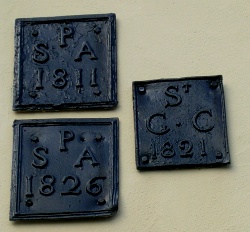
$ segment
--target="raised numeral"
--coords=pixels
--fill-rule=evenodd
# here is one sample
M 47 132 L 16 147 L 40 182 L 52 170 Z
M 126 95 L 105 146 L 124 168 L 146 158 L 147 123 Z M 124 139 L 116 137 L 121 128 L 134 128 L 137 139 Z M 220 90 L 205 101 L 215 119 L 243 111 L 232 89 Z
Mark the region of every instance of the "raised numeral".
M 80 180 L 75 176 L 71 175 L 69 176 L 65 176 L 62 180 L 63 185 L 65 185 L 69 187 L 70 188 L 66 191 L 61 192 L 62 197 L 63 196 L 72 195 L 80 195 L 82 191 L 79 188 L 81 184 Z M 54 185 L 55 181 L 55 177 L 51 175 L 48 174 L 41 177 L 41 184 L 39 188 L 39 191 L 41 195 L 46 196 L 50 196 L 55 192 Z M 98 196 L 103 190 L 103 181 L 107 178 L 105 177 L 95 177 L 93 178 L 87 182 L 86 187 L 86 192 L 91 195 L 94 196 Z M 26 192 L 25 197 L 30 197 L 34 196 L 32 190 L 32 182 L 33 176 L 26 176 Z M 72 182 L 72 185 L 68 184 L 68 182 Z
M 182 158 L 192 158 L 194 154 L 193 149 L 193 145 L 191 141 L 186 140 L 182 140 L 175 144 L 179 146 L 178 147 L 173 145 L 169 142 L 165 142 L 161 150 L 160 155 L 164 157 L 165 158 L 171 158 L 176 155 L 177 147 L 178 149 L 179 147 L 178 152 L 181 151 L 179 156 Z M 207 156 L 206 150 L 205 141 L 203 138 L 202 140 L 200 140 L 198 144 L 197 144 L 200 149 L 200 156 L 204 157 Z M 154 160 L 158 158 L 156 155 L 157 153 L 154 141 L 152 141 L 152 144 L 150 148 L 151 159 Z M 223 158 L 223 154 L 221 151 L 217 150 L 215 152 L 216 159 L 221 159 Z M 144 163 L 148 163 L 148 157 L 149 156 L 145 155 L 143 157 L 142 155 L 142 160 Z
M 171 143 L 167 142 L 164 144 L 164 147 L 161 153 L 161 155 L 165 158 L 172 158 L 175 154 L 175 150 L 174 152 L 173 145 Z
M 32 182 L 33 176 L 26 176 L 26 197 L 32 197 L 33 196 L 32 189 Z
M 52 84 L 53 84 L 54 87 L 57 88 L 61 89 L 65 87 L 67 83 L 66 76 L 67 74 L 65 70 L 60 68 L 61 69 L 58 69 L 54 70 L 54 77 L 55 77 Z
M 51 185 L 55 182 L 55 178 L 51 175 L 46 175 L 41 178 L 41 183 L 42 183 L 39 189 L 41 195 L 45 196 L 49 196 L 53 194 L 54 192 L 54 187 Z
M 190 157 L 190 159 L 193 155 L 192 151 L 191 153 L 193 147 L 192 143 L 190 141 L 184 140 L 182 141 L 180 141 L 179 146 L 179 147 L 184 153 L 185 154 L 181 154 L 180 157 L 186 158 Z
M 76 87 L 79 88 L 83 87 L 82 80 L 82 69 L 77 69 L 75 70 L 76 78 Z
M 200 141 L 201 145 L 201 156 L 206 156 L 207 155 L 205 149 L 205 143 L 203 139 Z
M 77 190 L 80 185 L 79 179 L 77 177 L 73 176 L 67 176 L 63 178 L 62 182 L 65 186 L 66 182 L 69 182 L 67 181 L 72 180 L 73 183 L 71 188 L 67 191 L 61 193 L 61 195 L 79 195 L 81 192 L 81 190 Z
M 53 71 L 53 75 L 54 79 L 52 80 L 52 84 L 55 88 L 62 89 L 67 85 L 68 81 L 66 77 L 68 75 L 66 70 L 61 68 L 59 68 Z M 92 68 L 90 72 L 90 80 L 89 84 L 92 88 L 93 92 L 98 97 L 101 93 L 101 91 L 97 82 L 98 75 L 97 74 L 97 68 Z M 36 75 L 34 90 L 39 90 L 44 89 L 43 83 L 44 81 L 44 69 L 42 68 L 38 68 L 35 72 L 35 77 Z M 75 69 L 74 73 L 75 75 L 75 85 L 76 89 L 79 93 L 81 92 L 81 88 L 83 88 L 83 70 L 81 69 Z
M 90 83 L 91 87 L 96 87 L 97 86 L 96 79 L 96 68 L 92 69 L 91 70 L 91 82 Z
M 107 177 L 96 177 L 94 178 L 89 181 L 88 182 L 86 188 L 87 193 L 91 195 L 95 196 L 99 195 L 102 191 L 103 188 L 102 185 L 103 180 L 107 179 L 105 178 Z
M 43 69 L 39 68 L 38 70 L 37 68 L 37 79 L 35 87 L 36 90 L 39 90 L 44 88 L 42 84 Z
M 155 144 L 156 143 L 152 143 L 151 148 L 152 146 L 152 153 L 153 153 L 151 157 L 153 160 L 157 159 L 157 150 Z
M 96 71 L 97 73 L 97 69 L 95 68 L 93 69 L 91 69 L 91 77 L 90 86 L 93 87 L 94 87 L 94 94 L 98 96 L 102 93 L 101 92 L 98 87 L 98 84 L 96 82 L 97 76 Z

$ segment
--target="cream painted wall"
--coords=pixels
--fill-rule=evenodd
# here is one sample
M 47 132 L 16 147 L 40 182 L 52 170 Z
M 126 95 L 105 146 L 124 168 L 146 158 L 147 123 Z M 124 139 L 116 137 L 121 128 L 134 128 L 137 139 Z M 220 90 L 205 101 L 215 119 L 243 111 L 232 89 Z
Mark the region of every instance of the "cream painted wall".
M 93 1 L 81 0 L 21 0 L 0 0 L 0 76 L 1 80 L 0 103 L 0 149 L 0 232 L 30 232 L 107 231 L 132 232 L 136 231 L 203 232 L 237 231 L 242 232 L 250 232 L 250 125 L 249 121 L 250 111 L 250 1 L 246 0 L 131 0 L 97 0 Z M 8 221 L 10 193 L 12 146 L 12 124 L 14 119 L 47 118 L 68 118 L 71 117 L 120 117 L 120 197 L 119 212 L 112 218 L 104 220 L 87 220 L 48 222 L 26 222 L 16 223 Z M 21 17 L 29 17 L 109 13 L 115 12 L 117 16 L 119 99 L 119 107 L 112 111 L 39 113 L 20 114 L 12 112 L 12 95 L 14 40 L 14 19 Z M 229 143 L 232 163 L 229 168 L 199 169 L 150 172 L 138 172 L 135 167 L 135 153 L 131 86 L 133 80 L 139 80 L 220 74 L 224 75 Z

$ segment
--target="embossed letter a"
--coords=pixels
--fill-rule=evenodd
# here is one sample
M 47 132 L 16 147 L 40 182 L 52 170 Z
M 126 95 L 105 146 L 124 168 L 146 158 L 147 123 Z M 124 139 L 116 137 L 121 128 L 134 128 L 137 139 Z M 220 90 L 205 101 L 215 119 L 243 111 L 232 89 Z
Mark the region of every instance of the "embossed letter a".
M 83 165 L 83 161 L 86 160 L 91 160 L 92 162 L 92 166 L 95 166 L 99 164 L 96 159 L 91 150 L 88 146 L 80 155 L 75 164 L 74 167 L 82 167 Z
M 82 61 L 82 57 L 81 59 L 82 55 L 88 54 L 89 56 L 90 54 L 90 59 L 93 60 L 98 59 L 94 53 L 92 48 L 90 46 L 87 41 L 85 42 L 83 42 L 81 49 L 81 50 L 78 55 L 74 60 L 77 62 Z

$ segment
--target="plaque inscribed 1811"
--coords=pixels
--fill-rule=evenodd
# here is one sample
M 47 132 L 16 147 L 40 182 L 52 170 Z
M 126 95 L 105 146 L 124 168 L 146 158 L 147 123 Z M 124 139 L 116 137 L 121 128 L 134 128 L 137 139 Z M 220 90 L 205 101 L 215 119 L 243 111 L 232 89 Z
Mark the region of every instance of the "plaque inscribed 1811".
M 117 106 L 116 73 L 116 19 L 115 14 L 102 14 L 100 15 L 70 16 L 60 17 L 38 18 L 17 19 L 15 29 L 15 70 L 13 110 L 20 111 L 47 110 L 61 110 L 91 108 L 111 108 Z
M 118 208 L 118 119 L 114 118 L 107 119 L 60 119 L 38 120 L 18 120 L 14 122 L 14 141 L 10 216 L 10 220 L 49 219 L 91 217 L 105 217 L 110 216 L 116 212 Z
M 146 81 L 138 81 L 133 83 L 134 114 L 136 139 L 136 161 L 137 169 L 151 169 L 187 167 L 198 166 L 216 166 L 230 163 L 230 161 L 227 138 L 226 121 L 222 76 L 210 76 L 206 77 L 195 77 L 175 79 L 170 79 Z

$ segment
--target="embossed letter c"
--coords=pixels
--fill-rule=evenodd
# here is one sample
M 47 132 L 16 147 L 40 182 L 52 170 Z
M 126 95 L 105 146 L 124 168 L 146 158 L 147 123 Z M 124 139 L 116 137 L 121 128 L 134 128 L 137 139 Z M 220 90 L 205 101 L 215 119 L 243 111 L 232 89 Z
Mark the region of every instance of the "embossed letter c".
M 192 118 L 193 125 L 195 128 L 196 129 L 201 132 L 206 132 L 211 131 L 214 127 L 214 125 L 210 125 L 206 124 L 207 125 L 200 125 L 198 122 L 198 120 L 201 115 L 205 115 L 205 114 L 212 118 L 212 111 L 210 110 L 203 110 L 205 111 L 201 111 L 194 115 L 193 120 Z
M 146 126 L 148 130 L 152 133 L 157 135 L 161 135 L 166 133 L 170 130 L 166 125 L 164 129 L 163 128 L 159 130 L 159 127 L 157 131 L 157 127 L 156 129 L 152 128 L 152 122 L 156 117 L 164 119 L 165 122 L 166 118 L 165 113 L 163 114 L 158 114 L 160 113 L 156 114 L 155 114 L 149 117 L 146 122 Z

